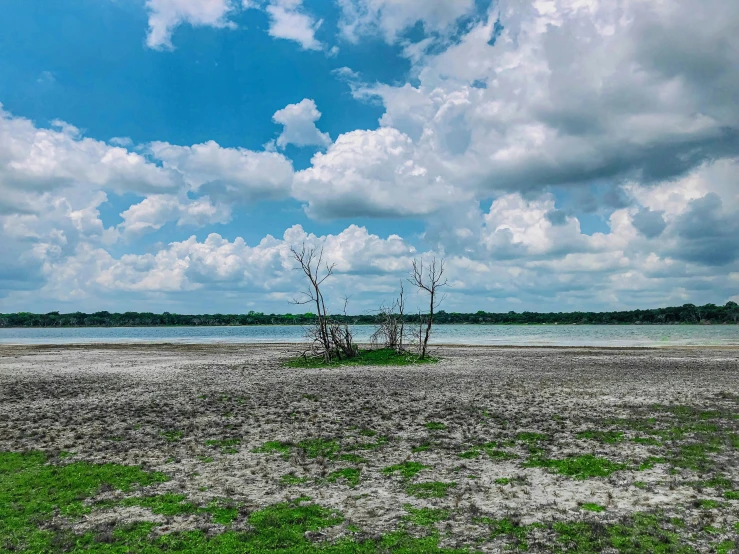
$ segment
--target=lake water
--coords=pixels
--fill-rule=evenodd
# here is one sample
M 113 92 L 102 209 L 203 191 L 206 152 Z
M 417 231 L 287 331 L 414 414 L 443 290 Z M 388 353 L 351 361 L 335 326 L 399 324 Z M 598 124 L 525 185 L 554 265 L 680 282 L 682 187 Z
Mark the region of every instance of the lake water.
M 679 345 L 739 345 L 739 325 L 701 326 L 638 325 L 618 326 L 576 325 L 439 325 L 434 327 L 431 342 L 437 344 L 504 345 L 528 346 L 644 346 L 649 347 Z M 304 341 L 304 329 L 299 326 L 267 326 L 211 327 L 199 326 L 195 327 L 134 327 L 112 328 L 34 328 L 0 329 L 0 344 L 77 344 L 125 342 L 212 343 L 261 343 L 274 342 L 295 343 Z M 374 326 L 355 326 L 355 337 L 358 342 L 368 342 Z

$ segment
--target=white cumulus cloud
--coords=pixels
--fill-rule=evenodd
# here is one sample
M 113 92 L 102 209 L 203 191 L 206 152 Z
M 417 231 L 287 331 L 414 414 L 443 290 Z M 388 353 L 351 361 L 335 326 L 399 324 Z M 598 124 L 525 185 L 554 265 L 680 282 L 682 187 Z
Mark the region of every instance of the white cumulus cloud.
M 297 146 L 328 146 L 331 142 L 330 136 L 326 133 L 319 130 L 316 125 L 316 121 L 321 118 L 321 112 L 317 108 L 314 100 L 307 98 L 296 104 L 291 104 L 273 114 L 273 120 L 283 126 L 283 130 L 276 142 L 277 146 L 283 148 L 288 144 L 293 144 Z
M 169 49 L 173 48 L 171 40 L 174 29 L 184 23 L 194 26 L 207 26 L 219 28 L 234 28 L 235 24 L 228 20 L 228 15 L 234 8 L 233 2 L 229 0 L 147 0 L 146 4 L 149 14 L 148 24 L 149 28 L 146 41 L 149 47 L 155 49 Z

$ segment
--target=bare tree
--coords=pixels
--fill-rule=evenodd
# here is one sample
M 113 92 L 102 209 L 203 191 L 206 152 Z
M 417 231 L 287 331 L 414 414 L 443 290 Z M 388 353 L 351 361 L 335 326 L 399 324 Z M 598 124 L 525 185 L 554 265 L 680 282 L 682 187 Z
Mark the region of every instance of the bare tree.
M 315 327 L 311 330 L 312 346 L 316 352 L 323 356 L 326 362 L 330 362 L 332 351 L 327 312 L 323 295 L 320 288 L 324 281 L 333 274 L 334 264 L 323 263 L 323 248 L 317 251 L 314 247 L 306 248 L 305 242 L 300 250 L 291 246 L 291 254 L 300 265 L 298 269 L 302 270 L 310 283 L 307 291 L 303 291 L 304 299 L 293 299 L 292 304 L 316 304 L 317 320 Z
M 343 358 L 355 358 L 358 354 L 358 348 L 354 343 L 352 332 L 348 322 L 348 317 L 346 308 L 348 303 L 348 298 L 344 296 L 344 307 L 343 309 L 344 319 L 342 323 L 335 321 L 328 321 L 328 328 L 329 336 L 334 353 L 339 359 Z
M 426 291 L 429 295 L 429 313 L 425 323 L 425 331 L 422 327 L 419 331 L 419 337 L 420 359 L 424 359 L 427 353 L 429 336 L 430 337 L 435 309 L 441 304 L 445 297 L 439 295 L 439 289 L 448 285 L 447 281 L 444 277 L 444 260 L 442 259 L 437 263 L 435 256 L 424 272 L 423 259 L 419 260 L 414 259 L 411 275 L 409 282 L 420 290 Z
M 348 298 L 344 298 L 344 322 L 339 322 L 331 319 L 328 313 L 321 286 L 333 273 L 334 265 L 330 265 L 323 260 L 323 249 L 318 250 L 313 247 L 307 249 L 304 243 L 300 250 L 291 246 L 291 254 L 300 265 L 298 269 L 302 270 L 309 281 L 308 289 L 302 293 L 304 298 L 292 300 L 293 304 L 315 304 L 317 313 L 315 325 L 308 329 L 307 334 L 310 341 L 309 350 L 313 356 L 322 357 L 327 363 L 333 359 L 352 358 L 358 355 L 358 348 L 354 343 L 353 336 L 348 320 L 346 309 Z M 307 351 L 302 356 L 307 357 Z
M 391 348 L 400 353 L 403 349 L 403 340 L 405 331 L 404 327 L 405 325 L 404 316 L 405 304 L 403 283 L 401 280 L 399 297 L 389 306 L 383 305 L 379 308 L 378 315 L 378 327 L 371 337 L 371 342 L 374 344 L 382 343 L 385 348 Z

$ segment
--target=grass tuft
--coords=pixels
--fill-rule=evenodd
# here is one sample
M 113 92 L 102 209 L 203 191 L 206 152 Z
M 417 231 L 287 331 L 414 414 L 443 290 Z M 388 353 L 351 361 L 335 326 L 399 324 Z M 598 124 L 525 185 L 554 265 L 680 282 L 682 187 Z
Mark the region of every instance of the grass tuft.
M 367 365 L 374 366 L 388 365 L 395 366 L 404 366 L 409 365 L 434 363 L 438 362 L 438 358 L 432 357 L 428 357 L 421 359 L 415 354 L 408 352 L 398 352 L 393 349 L 383 349 L 376 349 L 360 350 L 358 355 L 354 358 L 341 360 L 335 360 L 329 363 L 322 358 L 305 358 L 301 356 L 289 359 L 286 363 L 286 367 L 297 368 L 312 368 Z
M 598 457 L 589 454 L 587 455 L 569 457 L 562 459 L 549 459 L 537 457 L 533 457 L 523 464 L 526 467 L 543 467 L 548 468 L 555 472 L 572 477 L 576 479 L 584 479 L 596 477 L 605 477 L 616 471 L 625 469 L 626 465 L 613 462 L 607 459 Z
M 447 496 L 448 490 L 457 486 L 455 482 L 451 482 L 447 483 L 443 482 L 427 482 L 423 483 L 420 483 L 408 485 L 406 489 L 407 494 L 420 498 L 442 498 Z

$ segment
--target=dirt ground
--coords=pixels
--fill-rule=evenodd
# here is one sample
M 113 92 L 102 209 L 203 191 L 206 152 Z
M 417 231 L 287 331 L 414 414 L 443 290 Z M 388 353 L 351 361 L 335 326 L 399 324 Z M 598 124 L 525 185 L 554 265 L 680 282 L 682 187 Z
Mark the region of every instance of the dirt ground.
M 441 546 L 472 547 L 475 551 L 501 552 L 516 548 L 532 551 L 574 550 L 580 539 L 567 537 L 565 524 L 584 522 L 590 530 L 645 525 L 644 534 L 667 533 L 676 543 L 699 552 L 734 552 L 739 532 L 739 349 L 699 348 L 624 349 L 441 347 L 434 352 L 442 359 L 436 364 L 400 367 L 351 367 L 324 369 L 287 369 L 283 364 L 295 347 L 281 345 L 99 345 L 91 346 L 0 346 L 0 451 L 43 451 L 57 464 L 79 461 L 133 465 L 165 473 L 170 480 L 149 486 L 145 494 L 179 493 L 198 506 L 225 499 L 238 507 L 240 515 L 230 526 L 237 530 L 251 511 L 300 496 L 343 513 L 344 522 L 315 534 L 316 542 L 377 536 L 401 528 L 418 535 L 438 532 Z M 66 524 L 79 533 L 119 523 L 141 520 L 157 522 L 156 534 L 196 529 L 218 534 L 224 528 L 201 513 L 160 515 L 141 507 L 104 502 L 124 498 L 122 491 L 102 490 L 89 502 L 99 507 Z

